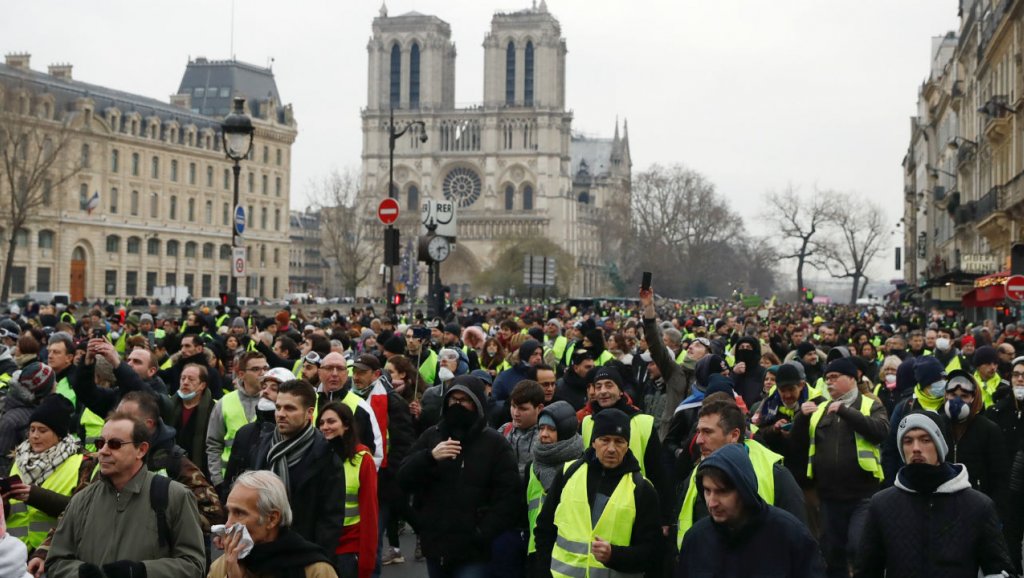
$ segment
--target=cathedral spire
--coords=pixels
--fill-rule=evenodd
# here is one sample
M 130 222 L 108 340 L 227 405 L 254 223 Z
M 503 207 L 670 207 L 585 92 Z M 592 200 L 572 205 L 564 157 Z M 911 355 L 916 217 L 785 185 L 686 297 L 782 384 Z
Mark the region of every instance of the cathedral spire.
M 615 126 L 613 142 L 618 143 L 619 139 L 620 139 L 619 132 L 619 123 L 617 115 L 616 114 Z
M 386 4 L 386 2 L 382 0 L 382 4 L 380 9 L 379 12 L 380 17 L 385 18 L 389 17 L 388 16 L 388 12 Z

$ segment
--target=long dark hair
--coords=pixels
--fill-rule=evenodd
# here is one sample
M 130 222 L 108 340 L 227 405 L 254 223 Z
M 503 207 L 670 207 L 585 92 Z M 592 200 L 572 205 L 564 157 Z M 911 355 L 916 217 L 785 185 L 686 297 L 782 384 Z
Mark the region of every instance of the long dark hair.
M 400 394 L 407 402 L 419 401 L 429 384 L 424 384 L 420 374 L 409 358 L 403 355 L 396 355 L 388 359 L 387 363 L 391 364 L 396 371 L 405 375 L 405 386 Z
M 351 462 L 356 454 L 356 445 L 359 438 L 357 427 L 352 410 L 340 401 L 334 401 L 321 408 L 320 413 L 321 418 L 326 411 L 334 411 L 346 429 L 345 433 L 341 436 L 340 441 L 334 442 L 332 444 L 344 460 L 345 459 Z

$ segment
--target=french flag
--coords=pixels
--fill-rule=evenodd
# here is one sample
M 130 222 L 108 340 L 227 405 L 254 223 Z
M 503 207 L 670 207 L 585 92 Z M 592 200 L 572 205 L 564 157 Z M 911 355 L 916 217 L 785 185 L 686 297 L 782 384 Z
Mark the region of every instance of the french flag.
M 89 215 L 99 206 L 100 202 L 100 195 L 97 189 L 90 198 L 87 203 L 85 207 Z

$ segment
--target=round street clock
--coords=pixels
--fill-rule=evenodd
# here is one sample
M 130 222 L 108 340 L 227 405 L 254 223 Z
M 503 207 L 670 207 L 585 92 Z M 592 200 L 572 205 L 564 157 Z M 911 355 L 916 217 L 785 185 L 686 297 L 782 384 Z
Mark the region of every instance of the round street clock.
M 428 241 L 427 250 L 427 254 L 433 261 L 442 262 L 447 259 L 451 252 L 451 245 L 446 237 L 440 236 L 434 236 Z

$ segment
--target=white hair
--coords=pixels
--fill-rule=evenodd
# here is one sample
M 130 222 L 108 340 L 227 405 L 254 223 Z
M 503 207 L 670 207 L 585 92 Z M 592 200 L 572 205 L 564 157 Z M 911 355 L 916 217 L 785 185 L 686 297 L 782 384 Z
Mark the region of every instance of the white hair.
M 266 470 L 253 470 L 242 473 L 236 480 L 234 485 L 254 490 L 258 493 L 257 505 L 259 517 L 258 522 L 264 524 L 272 512 L 277 511 L 281 514 L 281 527 L 290 527 L 292 523 L 292 514 L 286 489 L 281 479 L 273 472 Z

